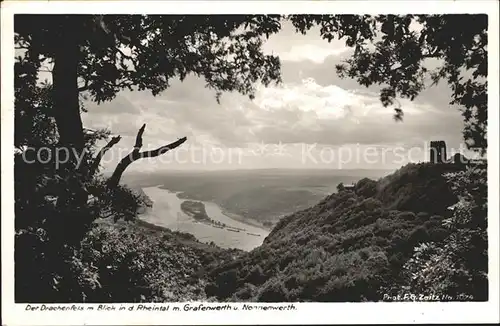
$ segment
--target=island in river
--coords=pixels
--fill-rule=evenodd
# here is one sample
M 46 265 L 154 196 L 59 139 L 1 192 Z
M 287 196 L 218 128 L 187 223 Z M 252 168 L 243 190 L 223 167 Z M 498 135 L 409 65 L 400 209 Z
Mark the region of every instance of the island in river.
M 232 226 L 232 227 L 227 226 L 226 224 L 216 220 L 210 218 L 207 213 L 205 207 L 205 203 L 198 201 L 187 200 L 182 202 L 180 206 L 182 211 L 189 216 L 196 220 L 197 222 L 204 223 L 213 227 L 225 229 L 229 231 L 235 232 L 239 232 L 241 231 L 246 232 L 246 229 Z M 261 236 L 258 234 L 253 233 L 247 232 L 249 235 L 256 236 Z
M 182 202 L 180 206 L 182 210 L 183 211 L 195 219 L 201 221 L 209 221 L 210 219 L 207 214 L 206 211 L 205 206 L 202 202 L 196 201 L 187 200 Z

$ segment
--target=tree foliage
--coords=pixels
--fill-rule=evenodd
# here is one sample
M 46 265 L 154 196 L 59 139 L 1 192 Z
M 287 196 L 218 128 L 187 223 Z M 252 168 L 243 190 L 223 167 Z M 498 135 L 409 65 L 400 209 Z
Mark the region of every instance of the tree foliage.
M 17 15 L 15 21 L 16 47 L 25 50 L 30 72 L 35 73 L 44 63 L 53 64 L 53 77 L 54 115 L 62 142 L 74 146 L 82 146 L 83 138 L 79 106 L 77 100 L 79 92 L 86 91 L 94 101 L 99 102 L 112 100 L 121 89 L 149 90 L 155 95 L 168 88 L 172 79 L 177 76 L 182 81 L 189 73 L 205 78 L 207 86 L 217 91 L 217 97 L 224 91 L 235 91 L 253 96 L 255 82 L 259 81 L 266 85 L 281 78 L 278 57 L 263 54 L 261 36 L 276 32 L 280 27 L 279 16 L 230 16 L 208 15 L 204 16 L 128 15 Z
M 475 166 L 463 171 L 449 174 L 448 177 L 454 191 L 459 197 L 459 201 L 452 207 L 454 215 L 444 220 L 444 224 L 451 234 L 442 242 L 424 243 L 417 247 L 413 256 L 405 265 L 405 270 L 409 283 L 401 290 L 413 293 L 427 295 L 436 295 L 444 300 L 482 301 L 488 299 L 488 275 L 487 206 L 487 191 L 486 168 Z
M 260 79 L 266 85 L 275 80 L 279 80 L 279 66 L 277 57 L 264 55 L 261 50 L 263 41 L 259 36 L 277 32 L 280 27 L 279 16 L 274 16 L 174 15 L 42 15 L 21 15 L 16 18 L 15 31 L 18 35 L 17 42 L 24 48 L 28 48 L 30 52 L 52 61 L 56 49 L 61 45 L 58 38 L 65 27 L 69 25 L 79 47 L 78 60 L 78 76 L 83 84 L 79 89 L 88 91 L 95 101 L 100 102 L 113 99 L 119 91 L 125 88 L 151 91 L 155 95 L 169 87 L 171 79 L 178 77 L 182 80 L 191 73 L 205 78 L 208 86 L 218 91 L 238 91 L 245 94 L 252 94 L 254 83 Z
M 338 65 L 336 69 L 340 76 L 354 78 L 363 86 L 381 85 L 380 98 L 385 106 L 392 105 L 397 97 L 407 98 L 413 100 L 426 88 L 443 80 L 448 83 L 452 91 L 452 97 L 450 103 L 459 106 L 465 121 L 464 138 L 469 147 L 485 153 L 487 146 L 487 105 L 488 15 L 470 14 L 449 15 L 353 15 L 291 16 L 291 21 L 299 32 L 305 33 L 314 26 L 320 26 L 321 37 L 329 41 L 336 39 L 345 39 L 347 45 L 354 48 L 352 56 L 343 64 Z M 395 118 L 401 120 L 403 116 L 403 108 L 397 106 Z

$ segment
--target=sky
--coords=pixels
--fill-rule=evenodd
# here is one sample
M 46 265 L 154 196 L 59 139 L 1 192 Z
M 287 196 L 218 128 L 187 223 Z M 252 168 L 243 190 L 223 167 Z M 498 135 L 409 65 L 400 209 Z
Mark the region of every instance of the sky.
M 84 126 L 90 128 L 109 128 L 113 134 L 122 136 L 122 140 L 103 158 L 104 172 L 113 170 L 120 158 L 129 153 L 135 141 L 136 133 L 143 123 L 147 125 L 143 138 L 143 149 L 153 149 L 185 136 L 189 139 L 182 146 L 157 158 L 144 159 L 134 162 L 128 169 L 138 171 L 251 169 L 255 168 L 338 169 L 395 169 L 407 163 L 429 160 L 428 145 L 431 140 L 446 140 L 449 154 L 465 149 L 462 143 L 463 122 L 459 109 L 448 104 L 451 92 L 445 82 L 424 91 L 414 101 L 400 100 L 404 114 L 404 122 L 394 122 L 394 108 L 381 106 L 377 88 L 367 88 L 350 79 L 341 79 L 336 74 L 334 66 L 349 57 L 350 49 L 337 40 L 330 43 L 321 39 L 316 29 L 305 35 L 297 34 L 291 25 L 285 25 L 281 32 L 270 37 L 264 45 L 264 52 L 280 55 L 283 82 L 280 86 L 258 87 L 253 101 L 238 93 L 224 93 L 218 105 L 214 92 L 204 87 L 204 80 L 189 75 L 183 82 L 174 81 L 169 89 L 155 97 L 148 91 L 139 92 L 121 91 L 115 100 L 98 105 L 90 102 L 86 103 L 87 112 L 82 115 Z

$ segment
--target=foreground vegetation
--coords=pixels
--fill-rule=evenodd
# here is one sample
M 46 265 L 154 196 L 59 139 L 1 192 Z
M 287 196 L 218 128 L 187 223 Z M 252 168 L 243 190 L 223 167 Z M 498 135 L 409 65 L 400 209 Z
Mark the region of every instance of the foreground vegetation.
M 204 289 L 208 281 L 203 270 L 212 264 L 234 259 L 241 251 L 222 249 L 214 245 L 199 243 L 192 235 L 172 231 L 140 221 L 134 222 L 117 222 L 101 221 L 95 225 L 82 241 L 80 247 L 69 254 L 66 262 L 67 274 L 53 273 L 45 276 L 43 280 L 27 279 L 29 277 L 36 277 L 33 272 L 42 272 L 39 265 L 44 259 L 37 260 L 30 271 L 18 269 L 17 274 L 21 281 L 16 281 L 16 302 L 86 302 L 90 303 L 147 302 L 208 301 L 213 300 L 207 297 Z M 39 292 L 33 291 L 32 285 L 40 285 L 40 281 L 50 282 L 52 286 L 51 290 L 41 287 L 37 288 Z M 26 259 L 18 259 L 16 263 L 25 268 Z M 23 248 L 23 237 L 18 237 L 17 244 L 19 248 Z M 53 280 L 49 280 L 48 276 L 53 276 Z

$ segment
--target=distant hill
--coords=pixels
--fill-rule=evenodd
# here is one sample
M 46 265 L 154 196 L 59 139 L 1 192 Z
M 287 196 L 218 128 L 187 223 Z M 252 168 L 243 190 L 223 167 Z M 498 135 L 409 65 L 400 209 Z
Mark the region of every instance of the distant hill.
M 407 165 L 390 175 L 376 181 L 365 178 L 357 182 L 354 188 L 329 195 L 313 207 L 296 212 L 281 219 L 260 247 L 232 261 L 220 265 L 210 271 L 209 277 L 211 281 L 206 288 L 207 295 L 222 300 L 277 302 L 284 301 L 327 301 L 331 302 L 362 301 L 377 301 L 382 299 L 382 293 L 387 293 L 401 281 L 401 268 L 411 255 L 414 247 L 423 241 L 441 241 L 449 234 L 442 226 L 442 219 L 450 213 L 448 207 L 457 202 L 442 174 L 462 169 L 463 165 L 422 163 Z

